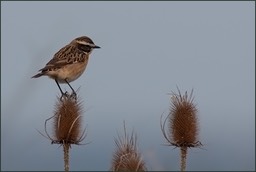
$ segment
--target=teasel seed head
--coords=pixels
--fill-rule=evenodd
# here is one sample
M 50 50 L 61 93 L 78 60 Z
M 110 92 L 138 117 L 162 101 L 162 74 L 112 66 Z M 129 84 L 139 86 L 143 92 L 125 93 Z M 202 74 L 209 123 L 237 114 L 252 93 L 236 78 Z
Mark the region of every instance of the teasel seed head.
M 193 101 L 193 89 L 190 94 L 189 96 L 186 90 L 185 95 L 181 95 L 181 93 L 179 89 L 178 90 L 178 94 L 177 94 L 173 92 L 171 94 L 171 102 L 170 111 L 168 115 L 165 119 L 163 123 L 161 119 L 161 129 L 164 136 L 168 143 L 173 146 L 180 147 L 198 147 L 202 146 L 201 142 L 198 139 L 198 132 L 199 128 L 198 125 L 197 110 L 196 106 Z M 168 129 L 166 131 L 166 124 Z
M 70 96 L 65 97 L 56 103 L 54 119 L 54 130 L 56 141 L 57 143 L 61 143 L 78 144 L 84 139 L 85 134 L 83 130 L 82 129 L 82 113 L 81 104 L 77 100 Z
M 118 139 L 115 139 L 116 148 L 113 158 L 111 166 L 111 170 L 114 171 L 146 171 L 145 162 L 142 160 L 141 155 L 138 151 L 137 146 L 137 136 L 135 135 L 133 131 L 130 137 L 126 132 L 125 123 L 124 124 L 124 135 L 123 137 L 118 134 Z
M 184 96 L 181 95 L 180 91 L 179 90 L 179 94 L 172 93 L 172 103 L 170 111 L 169 125 L 171 132 L 172 140 L 175 144 L 180 146 L 181 147 L 185 146 L 186 147 L 194 147 L 197 145 L 198 141 L 198 126 L 197 111 L 196 107 L 193 102 L 193 96 L 192 98 L 193 91 L 192 89 L 190 96 L 189 97 L 186 91 Z

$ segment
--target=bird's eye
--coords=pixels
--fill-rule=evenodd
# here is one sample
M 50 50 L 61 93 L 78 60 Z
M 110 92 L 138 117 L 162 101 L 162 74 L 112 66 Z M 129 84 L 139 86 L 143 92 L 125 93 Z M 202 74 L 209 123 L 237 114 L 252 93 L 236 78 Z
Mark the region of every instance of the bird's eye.
M 79 46 L 78 44 L 78 49 L 80 49 L 82 51 L 86 52 L 90 52 L 92 48 L 88 45 L 84 45 L 80 44 Z

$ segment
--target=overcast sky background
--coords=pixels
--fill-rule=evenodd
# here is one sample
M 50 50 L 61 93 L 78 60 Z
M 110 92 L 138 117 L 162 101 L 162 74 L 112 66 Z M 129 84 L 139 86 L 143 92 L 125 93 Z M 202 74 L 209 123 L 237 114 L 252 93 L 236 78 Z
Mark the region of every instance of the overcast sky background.
M 84 127 L 86 124 L 88 135 L 84 142 L 93 142 L 85 146 L 73 146 L 70 153 L 70 170 L 109 170 L 114 149 L 114 137 L 123 132 L 123 123 L 125 119 L 128 132 L 135 131 L 138 136 L 138 145 L 148 170 L 179 170 L 179 150 L 164 146 L 165 141 L 160 129 L 160 117 L 163 112 L 167 116 L 170 103 L 170 98 L 168 94 L 172 91 L 177 92 L 176 85 L 182 92 L 194 90 L 195 103 L 197 104 L 200 127 L 199 139 L 204 145 L 203 149 L 189 149 L 187 163 L 187 170 L 255 170 L 255 2 L 1 2 L 1 170 L 64 170 L 62 148 L 57 145 L 51 145 L 50 141 L 40 135 L 37 130 L 44 131 L 44 120 L 52 116 L 56 99 L 59 91 L 54 81 L 44 77 L 37 79 L 30 78 L 49 61 L 56 52 L 75 38 L 86 34 L 98 45 L 102 47 L 93 52 L 84 75 L 70 84 L 76 89 L 80 88 L 79 95 L 83 102 L 84 112 Z M 68 85 L 61 85 L 64 90 L 69 90 Z

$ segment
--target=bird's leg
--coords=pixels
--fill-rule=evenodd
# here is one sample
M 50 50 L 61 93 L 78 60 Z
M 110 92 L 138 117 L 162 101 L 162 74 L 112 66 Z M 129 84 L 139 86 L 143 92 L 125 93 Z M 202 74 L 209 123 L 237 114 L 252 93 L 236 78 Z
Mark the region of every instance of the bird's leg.
M 63 96 L 67 96 L 67 92 L 65 93 L 63 92 L 56 78 L 55 81 L 58 87 L 61 92 L 62 95 L 61 95 L 60 99 L 61 101 Z
M 64 94 L 56 78 L 55 81 L 58 87 L 61 92 L 62 95 L 64 95 Z
M 65 78 L 65 81 L 69 86 L 71 88 L 72 92 L 71 96 L 75 98 L 75 100 L 77 96 L 76 93 L 67 80 Z

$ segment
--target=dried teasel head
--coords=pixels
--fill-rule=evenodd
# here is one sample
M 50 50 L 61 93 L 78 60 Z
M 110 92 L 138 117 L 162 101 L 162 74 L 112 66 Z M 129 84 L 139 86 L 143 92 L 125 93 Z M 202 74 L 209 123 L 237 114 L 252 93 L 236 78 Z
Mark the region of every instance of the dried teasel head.
M 111 166 L 111 170 L 114 171 L 146 171 L 145 163 L 142 159 L 140 153 L 138 152 L 137 145 L 137 138 L 136 133 L 135 135 L 133 131 L 130 137 L 129 136 L 126 132 L 125 123 L 124 124 L 124 135 L 123 137 L 119 135 L 118 134 L 118 139 L 115 139 L 116 147 L 115 153 L 114 153 L 112 162 Z
M 170 112 L 162 124 L 162 119 L 161 122 L 161 129 L 164 136 L 168 143 L 173 146 L 178 147 L 198 147 L 202 146 L 201 142 L 199 141 L 198 140 L 198 128 L 197 109 L 193 101 L 193 89 L 190 94 L 189 96 L 186 90 L 185 95 L 181 95 L 181 93 L 179 89 L 178 90 L 178 94 L 177 94 L 173 92 L 171 94 L 171 101 Z M 167 126 L 168 124 L 167 129 L 166 128 L 166 124 Z
M 76 94 L 68 95 L 70 94 L 66 93 L 59 98 L 56 100 L 58 100 L 55 106 L 54 115 L 51 117 L 45 120 L 45 132 L 47 136 L 44 136 L 47 138 L 51 140 L 53 145 L 54 144 L 59 144 L 63 146 L 64 158 L 64 167 L 65 171 L 69 171 L 69 151 L 71 147 L 72 144 L 75 144 L 80 145 L 80 142 L 84 140 L 86 136 L 85 132 L 86 131 L 81 129 L 82 123 L 82 112 L 81 103 L 78 102 Z M 49 135 L 47 129 L 47 124 L 51 119 L 53 124 L 51 128 L 54 134 L 53 137 Z M 42 134 L 43 136 L 45 135 L 40 132 L 38 133 Z
M 46 120 L 45 123 L 45 132 L 47 136 L 52 142 L 54 144 L 79 144 L 84 140 L 86 136 L 85 129 L 82 130 L 82 112 L 81 103 L 75 98 L 69 95 L 67 95 L 61 98 L 57 98 L 57 101 L 55 106 L 54 115 Z M 53 123 L 52 130 L 54 134 L 51 137 L 48 133 L 47 128 L 47 124 L 51 119 Z

